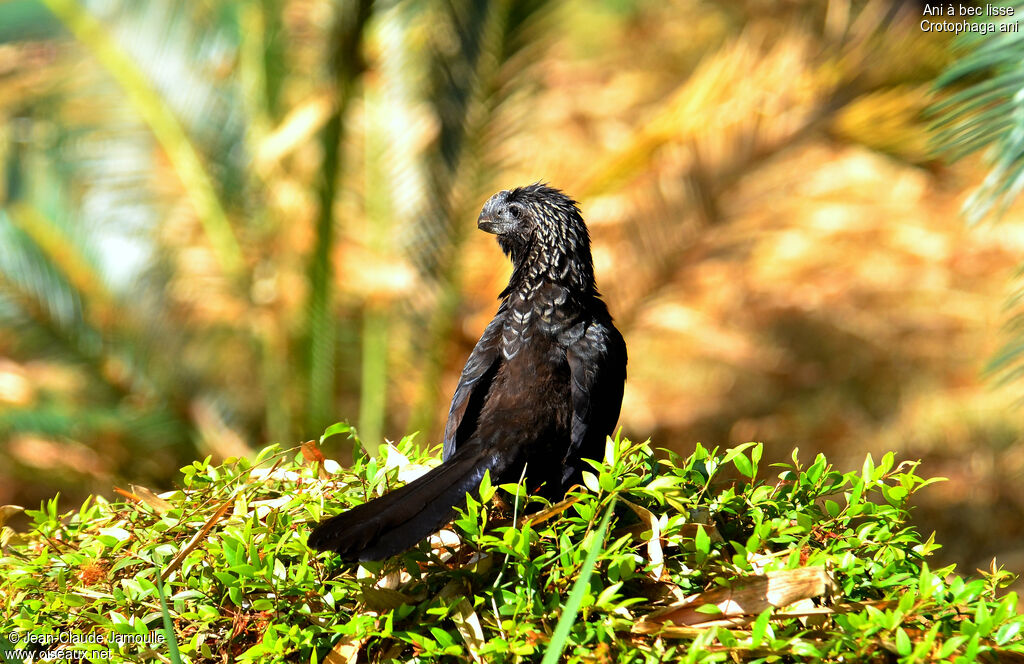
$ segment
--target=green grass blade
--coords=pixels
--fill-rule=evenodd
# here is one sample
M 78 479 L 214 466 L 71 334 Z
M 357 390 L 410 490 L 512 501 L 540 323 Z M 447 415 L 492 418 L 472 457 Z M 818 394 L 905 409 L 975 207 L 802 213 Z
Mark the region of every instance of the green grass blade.
M 596 563 L 598 554 L 614 510 L 616 498 L 612 497 L 604 517 L 595 535 L 595 541 L 588 551 L 578 578 L 574 584 L 559 620 L 556 626 L 542 660 L 542 664 L 553 664 L 559 660 L 565 647 L 569 633 L 576 620 L 577 615 Z
M 164 627 L 165 636 L 169 651 L 169 659 L 175 664 L 182 664 L 181 658 L 163 587 L 160 571 L 158 569 L 155 574 L 156 583 L 160 601 Z

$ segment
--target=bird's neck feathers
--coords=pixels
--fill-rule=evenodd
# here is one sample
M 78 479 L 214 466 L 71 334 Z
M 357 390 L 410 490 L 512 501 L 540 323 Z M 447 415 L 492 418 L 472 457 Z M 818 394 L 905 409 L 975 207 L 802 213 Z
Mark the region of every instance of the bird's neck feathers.
M 580 300 L 597 293 L 596 289 L 589 238 L 585 227 L 580 220 L 580 230 L 561 228 L 553 230 L 541 227 L 527 243 L 502 243 L 502 248 L 510 257 L 513 264 L 513 271 L 507 287 L 499 296 L 504 299 L 516 292 L 526 299 L 531 299 L 535 293 L 549 290 L 543 286 L 555 286 L 565 290 L 573 299 Z

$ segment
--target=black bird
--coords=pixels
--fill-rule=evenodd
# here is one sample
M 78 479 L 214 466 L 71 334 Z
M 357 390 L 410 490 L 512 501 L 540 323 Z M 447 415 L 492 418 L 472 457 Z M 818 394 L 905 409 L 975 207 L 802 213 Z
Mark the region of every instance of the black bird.
M 516 482 L 523 476 L 530 491 L 539 489 L 549 498 L 559 498 L 582 477 L 583 458 L 601 459 L 606 437 L 612 432 L 619 415 L 626 372 L 626 346 L 596 288 L 588 232 L 575 201 L 558 190 L 540 183 L 499 192 L 485 202 L 477 227 L 494 235 L 515 267 L 498 310 L 469 357 L 452 400 L 444 435 L 443 463 L 407 485 L 320 523 L 307 542 L 314 549 L 335 551 L 346 560 L 379 560 L 405 550 L 449 522 L 469 491 L 475 491 L 487 470 L 493 484 Z

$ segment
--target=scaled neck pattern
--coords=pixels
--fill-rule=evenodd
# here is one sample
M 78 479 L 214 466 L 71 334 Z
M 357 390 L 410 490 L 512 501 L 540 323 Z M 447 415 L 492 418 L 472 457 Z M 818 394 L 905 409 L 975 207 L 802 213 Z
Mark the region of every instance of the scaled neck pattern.
M 575 324 L 587 301 L 597 295 L 590 248 L 590 240 L 585 226 L 574 206 L 570 210 L 545 208 L 538 216 L 545 216 L 550 223 L 539 224 L 531 240 L 525 245 L 504 247 L 511 257 L 514 267 L 508 286 L 501 294 L 502 308 L 507 310 L 506 322 L 502 331 L 502 353 L 506 360 L 512 360 L 538 331 L 551 336 L 559 336 Z

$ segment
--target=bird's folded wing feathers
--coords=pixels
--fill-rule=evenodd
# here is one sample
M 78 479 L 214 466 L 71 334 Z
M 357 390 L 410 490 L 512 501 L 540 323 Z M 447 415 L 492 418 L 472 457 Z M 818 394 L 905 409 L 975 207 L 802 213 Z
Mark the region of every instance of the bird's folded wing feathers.
M 475 427 L 476 420 L 500 360 L 501 335 L 508 303 L 503 302 L 498 311 L 479 339 L 465 365 L 452 400 L 444 435 L 442 459 L 447 460 L 465 440 Z M 464 421 L 468 424 L 465 431 L 461 428 Z
M 608 325 L 599 320 L 588 323 L 582 335 L 568 345 L 566 354 L 571 376 L 572 415 L 570 444 L 565 454 L 564 462 L 576 456 L 592 458 L 595 453 L 599 455 L 605 434 L 611 431 L 618 419 L 625 377 L 626 349 L 624 341 L 609 319 Z M 564 480 L 577 470 L 567 463 Z

